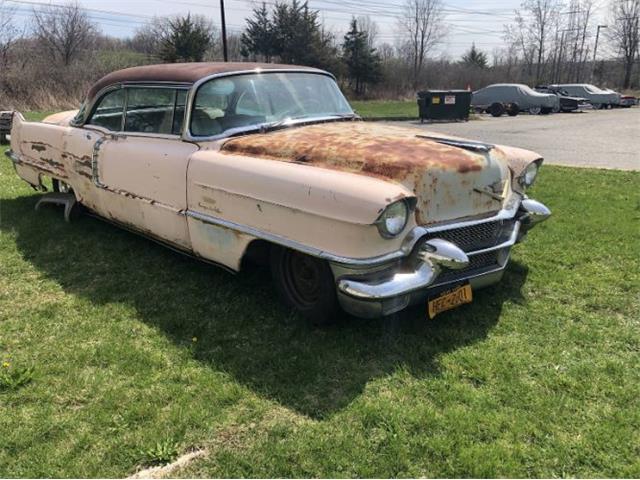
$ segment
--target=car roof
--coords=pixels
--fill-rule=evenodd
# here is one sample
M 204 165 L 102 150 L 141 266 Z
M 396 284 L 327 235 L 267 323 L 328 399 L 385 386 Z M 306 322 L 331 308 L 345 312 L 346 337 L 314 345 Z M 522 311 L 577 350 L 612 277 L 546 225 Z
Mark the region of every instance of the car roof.
M 489 85 L 488 86 L 484 88 L 493 87 L 503 87 L 507 86 L 512 87 L 528 87 L 528 86 L 524 84 L 508 83 L 498 83 Z
M 329 74 L 323 70 L 302 66 L 266 63 L 246 62 L 194 62 L 188 63 L 155 64 L 128 68 L 112 72 L 97 81 L 89 90 L 87 98 L 90 102 L 100 91 L 109 86 L 124 83 L 149 82 L 184 84 L 193 84 L 199 80 L 217 74 L 230 74 L 250 71 L 273 70 L 303 70 L 316 73 Z

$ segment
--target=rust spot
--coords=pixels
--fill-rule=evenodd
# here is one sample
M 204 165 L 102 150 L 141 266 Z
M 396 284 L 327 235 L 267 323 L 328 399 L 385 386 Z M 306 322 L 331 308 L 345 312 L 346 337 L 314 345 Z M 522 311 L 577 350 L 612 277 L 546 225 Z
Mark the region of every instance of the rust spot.
M 31 149 L 38 152 L 42 152 L 46 150 L 47 148 L 46 146 L 42 144 L 37 144 L 35 143 L 31 145 Z
M 223 145 L 222 152 L 266 158 L 364 174 L 369 176 L 400 181 L 419 171 L 446 170 L 463 173 L 481 170 L 487 162 L 483 155 L 415 136 L 416 130 L 411 128 L 387 126 L 362 122 L 350 122 L 348 123 L 330 123 L 275 131 L 267 134 L 256 134 L 230 139 Z

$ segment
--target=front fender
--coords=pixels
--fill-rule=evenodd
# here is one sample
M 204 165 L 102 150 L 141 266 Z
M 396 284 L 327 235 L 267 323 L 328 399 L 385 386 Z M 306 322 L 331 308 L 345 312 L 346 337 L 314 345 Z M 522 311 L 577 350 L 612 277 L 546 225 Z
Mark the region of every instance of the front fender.
M 213 150 L 201 150 L 191 156 L 187 174 L 187 201 L 192 243 L 196 252 L 218 262 L 236 269 L 239 263 L 237 244 L 247 244 L 254 238 L 261 238 L 312 254 L 337 258 L 364 259 L 381 256 L 400 249 L 404 235 L 416 225 L 412 215 L 404 232 L 392 239 L 383 239 L 374 223 L 387 205 L 403 198 L 413 198 L 413 193 L 402 185 L 380 179 L 306 165 L 238 155 L 229 155 Z M 217 237 L 225 237 L 225 241 L 212 248 L 211 244 Z M 236 232 L 236 236 L 223 234 L 220 228 Z

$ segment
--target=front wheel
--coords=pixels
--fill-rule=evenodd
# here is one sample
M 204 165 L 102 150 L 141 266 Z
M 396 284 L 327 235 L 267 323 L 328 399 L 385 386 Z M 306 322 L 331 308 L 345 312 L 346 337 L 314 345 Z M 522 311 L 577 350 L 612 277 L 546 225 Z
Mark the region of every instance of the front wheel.
M 272 246 L 270 258 L 272 276 L 280 295 L 287 304 L 297 310 L 316 325 L 325 325 L 335 322 L 339 315 L 340 311 L 333 274 L 327 261 L 292 250 L 277 246 Z

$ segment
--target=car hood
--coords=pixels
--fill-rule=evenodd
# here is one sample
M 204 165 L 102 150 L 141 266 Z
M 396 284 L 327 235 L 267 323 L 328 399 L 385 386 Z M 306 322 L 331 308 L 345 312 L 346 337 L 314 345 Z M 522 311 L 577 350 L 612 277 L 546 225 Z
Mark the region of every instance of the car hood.
M 258 133 L 229 139 L 221 147 L 221 152 L 232 155 L 243 155 L 343 171 L 380 178 L 399 183 L 414 192 L 417 199 L 417 224 L 427 224 L 486 214 L 501 210 L 510 195 L 510 181 L 509 158 L 513 156 L 518 167 L 541 156 L 522 150 L 497 147 L 489 151 L 439 143 L 448 140 L 461 140 L 416 128 L 393 126 L 384 124 L 356 121 L 352 122 L 335 122 L 293 127 L 262 134 Z M 312 172 L 309 181 L 313 181 Z

